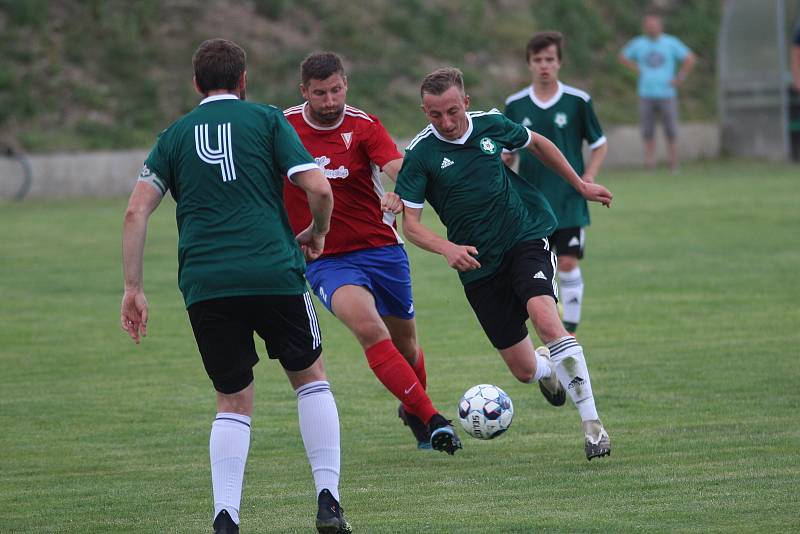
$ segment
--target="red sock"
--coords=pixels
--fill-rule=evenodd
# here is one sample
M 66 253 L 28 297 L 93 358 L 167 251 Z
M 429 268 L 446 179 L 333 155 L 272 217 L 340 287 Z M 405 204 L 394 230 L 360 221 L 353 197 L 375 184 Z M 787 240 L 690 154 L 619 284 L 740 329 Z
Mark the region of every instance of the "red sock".
M 427 379 L 425 366 L 424 359 L 424 354 L 421 347 L 418 347 L 418 355 L 415 363 L 412 367 L 417 377 L 424 389 L 427 389 Z
M 417 378 L 412 368 L 394 345 L 390 339 L 385 339 L 366 349 L 365 353 L 369 364 L 373 372 L 383 385 L 398 398 L 411 413 L 418 416 L 426 425 L 430 419 L 437 412 L 425 391 L 424 387 Z

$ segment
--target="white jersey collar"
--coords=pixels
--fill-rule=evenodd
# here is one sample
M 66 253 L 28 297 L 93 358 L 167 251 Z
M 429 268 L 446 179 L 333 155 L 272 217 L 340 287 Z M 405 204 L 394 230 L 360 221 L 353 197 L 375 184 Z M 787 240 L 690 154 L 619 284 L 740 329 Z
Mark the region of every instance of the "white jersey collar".
M 332 126 L 324 127 L 325 126 L 320 126 L 311 122 L 306 115 L 306 111 L 308 104 L 308 100 L 303 104 L 302 111 L 302 116 L 307 125 L 308 125 L 314 129 L 323 131 L 334 130 L 340 127 L 344 121 L 345 115 L 345 111 L 344 109 L 339 120 Z
M 234 94 L 227 93 L 225 94 L 221 94 L 209 96 L 205 98 L 201 101 L 199 105 L 202 105 L 211 102 L 223 100 L 237 100 L 240 98 Z
M 533 84 L 529 88 L 529 96 L 535 105 L 542 109 L 547 109 L 551 107 L 557 103 L 560 99 L 564 93 L 564 89 L 563 84 L 559 81 L 557 81 L 557 92 L 548 101 L 543 101 L 537 98 L 534 91 Z
M 467 111 L 466 115 L 468 122 L 468 127 L 466 131 L 462 136 L 455 140 L 450 140 L 445 138 L 441 135 L 433 124 L 430 125 L 433 132 L 436 137 L 442 141 L 453 144 L 463 145 L 472 133 L 473 129 L 473 125 L 472 118 Z

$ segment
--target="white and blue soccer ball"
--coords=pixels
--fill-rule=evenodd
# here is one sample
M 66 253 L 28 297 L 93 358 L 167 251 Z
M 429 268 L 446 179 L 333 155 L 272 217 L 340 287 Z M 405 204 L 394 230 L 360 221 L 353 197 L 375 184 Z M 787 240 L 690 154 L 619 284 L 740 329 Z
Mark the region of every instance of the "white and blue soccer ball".
M 486 440 L 495 438 L 505 432 L 511 425 L 513 418 L 513 404 L 509 396 L 499 387 L 489 384 L 479 384 L 468 389 L 461 398 L 458 408 L 458 413 L 461 424 L 467 433 L 476 438 Z

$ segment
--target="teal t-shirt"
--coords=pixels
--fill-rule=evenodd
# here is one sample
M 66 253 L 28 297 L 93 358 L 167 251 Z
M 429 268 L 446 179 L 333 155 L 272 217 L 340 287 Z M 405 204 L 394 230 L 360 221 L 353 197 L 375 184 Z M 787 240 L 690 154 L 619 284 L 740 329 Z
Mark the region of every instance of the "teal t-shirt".
M 466 284 L 491 275 L 498 269 L 506 252 L 521 241 L 537 239 L 550 235 L 555 228 L 555 218 L 546 199 L 537 189 L 508 169 L 501 160 L 502 148 L 511 150 L 528 146 L 531 135 L 526 128 L 509 120 L 497 110 L 467 112 L 469 128 L 461 138 L 454 141 L 443 139 L 431 124 L 417 135 L 407 147 L 395 190 L 407 206 L 421 209 L 427 199 L 447 229 L 447 239 L 457 244 L 475 246 L 478 251 L 477 260 L 482 264 L 479 269 L 459 273 L 462 283 Z
M 670 83 L 675 76 L 678 64 L 682 62 L 691 51 L 680 39 L 668 34 L 661 34 L 656 40 L 644 35 L 634 38 L 626 44 L 622 52 L 626 58 L 637 63 L 639 68 L 638 91 L 639 96 L 645 98 L 671 98 L 677 95 L 675 88 Z
M 162 132 L 146 160 L 140 179 L 149 182 L 163 193 L 169 190 L 176 202 L 176 218 L 179 236 L 178 251 L 178 282 L 187 307 L 199 301 L 223 297 L 251 295 L 292 295 L 305 293 L 305 262 L 289 225 L 283 204 L 283 175 L 318 167 L 280 111 L 276 107 L 241 101 L 231 94 L 206 98 L 200 105 Z
M 535 95 L 531 86 L 512 95 L 507 99 L 504 114 L 510 119 L 549 139 L 556 145 L 579 175 L 584 173 L 584 163 L 582 151 L 584 140 L 592 150 L 607 142 L 594 110 L 590 96 L 585 92 L 559 82 L 557 93 L 548 101 L 541 101 Z M 590 222 L 589 208 L 586 201 L 575 188 L 527 151 L 519 151 L 519 175 L 528 181 L 545 195 L 558 221 L 557 229 L 588 226 Z

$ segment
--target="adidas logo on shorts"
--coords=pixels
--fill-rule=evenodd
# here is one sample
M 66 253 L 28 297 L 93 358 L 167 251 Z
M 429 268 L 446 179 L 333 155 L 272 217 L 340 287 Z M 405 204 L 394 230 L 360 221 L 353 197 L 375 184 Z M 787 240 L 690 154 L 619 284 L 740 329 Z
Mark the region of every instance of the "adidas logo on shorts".
M 538 271 L 534 276 L 533 278 L 536 279 L 540 279 L 547 280 L 547 278 L 542 271 Z

